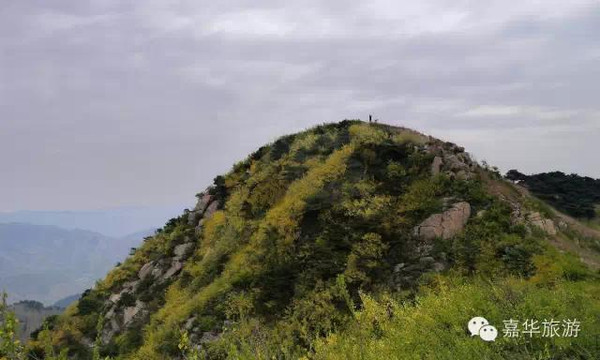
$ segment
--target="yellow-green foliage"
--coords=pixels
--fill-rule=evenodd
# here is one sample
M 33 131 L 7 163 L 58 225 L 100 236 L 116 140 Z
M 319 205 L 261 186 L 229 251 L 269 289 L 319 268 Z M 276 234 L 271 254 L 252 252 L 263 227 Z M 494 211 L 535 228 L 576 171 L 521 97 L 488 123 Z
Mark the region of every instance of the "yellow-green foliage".
M 265 220 L 265 224 L 261 229 L 262 233 L 273 228 L 280 236 L 277 246 L 284 248 L 291 244 L 295 240 L 298 223 L 303 213 L 304 208 L 306 204 L 306 199 L 315 194 L 325 183 L 330 182 L 343 175 L 346 167 L 346 161 L 352 153 L 354 149 L 352 145 L 348 145 L 334 153 L 320 166 L 315 167 L 304 177 L 291 185 L 282 201 L 268 213 Z
M 290 148 L 290 156 L 295 156 L 298 152 L 303 151 L 307 151 L 314 147 L 316 143 L 320 136 L 312 132 L 308 132 L 299 136 L 298 137 Z
M 367 124 L 358 124 L 350 126 L 349 131 L 351 137 L 353 141 L 361 145 L 376 144 L 380 144 L 386 140 L 390 138 L 390 134 L 375 126 L 371 126 Z
M 277 235 L 277 240 L 273 245 L 278 256 L 284 256 L 296 238 L 298 225 L 304 210 L 306 199 L 314 194 L 325 184 L 343 175 L 348 157 L 352 154 L 353 148 L 350 144 L 334 153 L 321 164 L 312 168 L 305 177 L 291 184 L 283 197 L 266 215 L 250 242 L 230 258 L 221 276 L 194 294 L 185 291 L 169 292 L 165 306 L 153 317 L 144 346 L 140 350 L 137 356 L 149 359 L 160 358 L 160 346 L 177 331 L 179 325 L 194 312 L 202 312 L 207 303 L 224 294 L 231 289 L 233 283 L 246 277 L 259 275 L 263 264 L 260 259 L 268 245 L 269 234 L 274 231 Z M 204 258 L 211 255 L 210 243 L 218 245 L 227 239 L 228 220 L 226 212 L 218 212 L 207 222 L 203 235 L 203 244 Z M 197 273 L 191 272 L 196 276 L 207 267 L 207 263 L 202 267 L 195 267 Z
M 595 344 L 600 325 L 600 284 L 596 281 L 572 283 L 562 282 L 551 288 L 537 286 L 533 283 L 520 279 L 510 278 L 492 283 L 483 279 L 470 281 L 443 277 L 438 279 L 437 286 L 431 288 L 416 300 L 416 304 L 404 303 L 385 296 L 378 299 L 366 294 L 362 295 L 363 309 L 355 314 L 355 320 L 343 331 L 333 334 L 316 342 L 314 354 L 309 358 L 318 359 L 466 359 L 594 359 L 600 357 L 600 350 Z M 517 338 L 504 338 L 503 320 L 518 319 L 520 328 L 526 319 L 537 319 L 540 323 L 546 319 L 564 320 L 575 319 L 581 322 L 581 331 L 578 337 L 565 338 L 542 338 L 541 334 L 530 339 L 527 334 Z M 483 316 L 499 330 L 499 336 L 495 342 L 485 342 L 476 336 L 470 336 L 466 324 L 474 316 Z
M 551 286 L 566 280 L 576 281 L 595 277 L 592 271 L 587 267 L 574 255 L 569 253 L 561 254 L 554 248 L 549 247 L 544 253 L 535 255 L 532 260 L 534 265 L 537 270 L 531 279 L 532 282 L 540 285 Z
M 381 262 L 389 246 L 381 241 L 381 235 L 374 233 L 368 233 L 363 236 L 362 241 L 353 244 L 351 253 L 348 257 L 347 267 L 344 273 L 349 282 L 358 281 L 364 284 L 370 280 L 369 272 L 381 265 Z
M 428 141 L 426 137 L 410 130 L 399 130 L 388 128 L 390 127 L 361 123 L 350 126 L 349 131 L 353 140 L 359 144 L 363 145 L 384 143 L 388 140 L 397 145 L 405 145 L 407 144 L 422 145 Z
M 439 178 L 426 178 L 415 181 L 411 184 L 407 192 L 403 195 L 401 200 L 402 212 L 412 212 L 422 210 L 430 211 L 435 208 L 439 201 L 438 197 L 442 189 L 442 185 Z
M 0 300 L 0 360 L 4 360 L 23 359 L 23 347 L 20 341 L 17 337 L 17 333 L 18 321 L 14 313 L 8 310 L 6 303 L 6 294 L 2 292 Z
M 392 136 L 392 141 L 397 144 L 400 145 L 411 143 L 417 145 L 422 145 L 426 143 L 427 139 L 422 135 L 408 131 L 403 131 Z

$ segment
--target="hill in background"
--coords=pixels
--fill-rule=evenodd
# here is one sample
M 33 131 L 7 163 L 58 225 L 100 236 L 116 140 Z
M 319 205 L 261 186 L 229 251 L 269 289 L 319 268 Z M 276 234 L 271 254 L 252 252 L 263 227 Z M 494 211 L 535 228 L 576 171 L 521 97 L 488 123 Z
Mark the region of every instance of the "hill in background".
M 574 217 L 585 219 L 596 219 L 600 217 L 600 179 L 595 179 L 574 174 L 568 175 L 559 171 L 529 175 L 522 174 L 516 170 L 511 170 L 506 173 L 506 178 L 514 181 L 518 181 L 520 185 L 525 186 L 532 194 L 565 213 Z

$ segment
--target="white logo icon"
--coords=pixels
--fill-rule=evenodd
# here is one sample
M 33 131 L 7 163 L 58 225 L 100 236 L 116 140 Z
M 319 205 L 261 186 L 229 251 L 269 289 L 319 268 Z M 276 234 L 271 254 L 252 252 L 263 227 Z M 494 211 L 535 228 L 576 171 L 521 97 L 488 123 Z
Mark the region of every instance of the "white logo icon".
M 498 331 L 497 330 L 494 326 L 490 325 L 486 325 L 482 327 L 481 327 L 479 331 L 479 335 L 482 340 L 487 341 L 495 341 L 498 335 Z
M 489 324 L 488 320 L 482 317 L 475 317 L 468 321 L 468 328 L 472 336 L 478 335 L 482 340 L 487 341 L 495 341 L 498 335 L 497 329 L 493 326 Z
M 470 320 L 468 324 L 468 328 L 471 334 L 471 336 L 479 335 L 479 332 L 482 327 L 489 324 L 488 320 L 482 317 L 475 317 Z

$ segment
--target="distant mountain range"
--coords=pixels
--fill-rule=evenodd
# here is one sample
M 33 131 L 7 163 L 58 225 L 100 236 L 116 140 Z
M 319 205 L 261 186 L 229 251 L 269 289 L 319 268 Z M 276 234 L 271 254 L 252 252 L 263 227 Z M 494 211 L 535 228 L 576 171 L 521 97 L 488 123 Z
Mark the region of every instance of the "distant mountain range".
M 35 300 L 48 304 L 52 304 L 69 296 L 80 293 L 90 287 L 118 262 L 126 258 L 130 248 L 139 245 L 145 236 L 153 234 L 154 230 L 150 229 L 121 237 L 112 237 L 88 230 L 71 230 L 49 225 L 36 225 L 21 223 L 0 224 L 0 290 L 5 290 L 9 295 L 9 302 L 24 300 Z
M 82 229 L 100 233 L 112 237 L 122 237 L 127 236 L 142 229 L 152 229 L 162 226 L 166 220 L 178 215 L 186 205 L 175 205 L 171 206 L 129 207 L 102 210 L 64 211 L 30 211 L 0 212 L 0 223 L 24 223 L 42 225 L 51 225 L 66 229 Z
M 75 294 L 63 298 L 55 302 L 52 306 L 54 307 L 63 308 L 63 309 L 67 307 L 74 302 L 78 300 L 81 295 L 82 294 Z

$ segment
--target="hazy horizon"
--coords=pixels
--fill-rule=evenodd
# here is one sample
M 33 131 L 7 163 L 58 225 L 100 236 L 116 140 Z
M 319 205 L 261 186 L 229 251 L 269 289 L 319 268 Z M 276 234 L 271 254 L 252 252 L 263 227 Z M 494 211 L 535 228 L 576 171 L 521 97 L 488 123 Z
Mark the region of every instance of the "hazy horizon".
M 123 207 L 103 209 L 75 210 L 23 210 L 11 212 L 0 212 L 0 224 L 20 223 L 43 226 L 54 226 L 68 230 L 85 230 L 94 232 L 114 238 L 126 237 L 138 233 L 160 228 L 171 218 L 181 215 L 184 209 L 192 206 L 175 205 L 171 206 Z
M 505 171 L 514 168 L 526 173 L 560 171 L 600 178 L 600 165 L 595 154 L 600 153 L 600 109 L 596 97 L 600 76 L 598 42 L 600 38 L 600 3 L 591 0 L 561 1 L 484 2 L 431 0 L 411 4 L 380 0 L 364 3 L 301 1 L 248 3 L 241 1 L 205 4 L 188 0 L 129 2 L 110 0 L 59 3 L 24 0 L 4 5 L 0 15 L 0 159 L 0 211 L 52 209 L 99 209 L 132 206 L 148 207 L 193 203 L 193 196 L 257 148 L 277 138 L 321 123 L 374 116 L 384 123 L 409 127 L 465 147 L 469 153 Z

